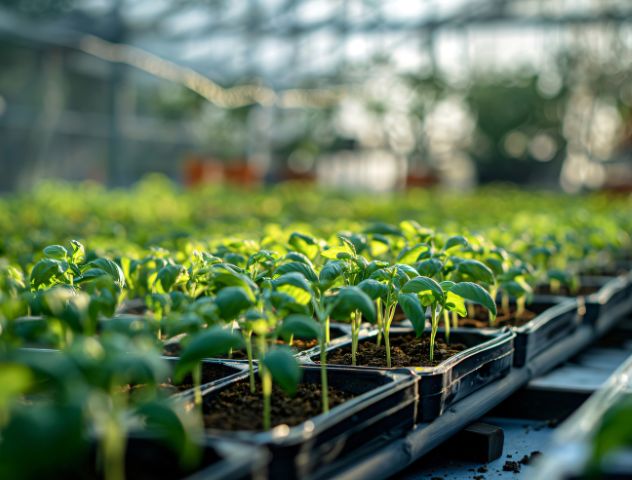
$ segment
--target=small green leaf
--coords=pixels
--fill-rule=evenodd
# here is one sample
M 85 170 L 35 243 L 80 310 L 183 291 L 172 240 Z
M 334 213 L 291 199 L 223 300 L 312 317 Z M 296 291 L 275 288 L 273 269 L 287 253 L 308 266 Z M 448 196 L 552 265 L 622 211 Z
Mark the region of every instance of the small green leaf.
M 334 302 L 334 316 L 342 318 L 349 318 L 352 313 L 359 310 L 368 322 L 374 323 L 376 319 L 376 315 L 375 306 L 371 298 L 358 287 L 350 286 L 346 287 L 342 287 L 335 296 L 329 298 L 329 300 Z
M 375 300 L 379 298 L 386 299 L 388 292 L 388 286 L 374 279 L 369 278 L 364 280 L 356 286 L 368 295 L 371 299 Z
M 459 246 L 464 247 L 468 247 L 469 243 L 467 239 L 463 236 L 457 235 L 458 236 L 453 236 L 448 239 L 445 244 L 443 248 L 444 252 L 452 248 Z
M 225 320 L 234 320 L 242 311 L 246 310 L 254 304 L 248 292 L 241 287 L 233 286 L 230 287 L 226 287 L 218 292 L 215 298 L 215 304 L 217 305 L 219 312 L 221 318 Z
M 450 290 L 453 293 L 473 303 L 481 305 L 489 310 L 494 318 L 497 313 L 496 305 L 495 302 L 487 291 L 479 285 L 471 282 L 460 282 L 453 286 Z
M 297 360 L 293 355 L 291 350 L 285 346 L 268 351 L 262 361 L 262 363 L 272 376 L 273 380 L 289 395 L 294 395 L 301 380 L 302 376 L 302 371 Z
M 283 320 L 281 330 L 280 332 L 283 337 L 287 339 L 292 335 L 302 339 L 312 339 L 320 337 L 321 329 L 320 324 L 310 317 L 306 315 L 298 314 L 290 314 Z
M 183 377 L 198 363 L 203 359 L 215 357 L 227 353 L 232 349 L 238 349 L 243 348 L 244 343 L 242 337 L 235 333 L 220 327 L 215 327 L 209 330 L 196 334 L 185 347 L 182 352 L 178 363 L 176 367 L 175 376 L 177 382 L 182 381 Z
M 282 265 L 277 268 L 274 273 L 276 277 L 288 273 L 298 273 L 304 276 L 308 281 L 313 282 L 318 282 L 318 277 L 316 273 L 310 265 L 302 262 L 298 262 L 290 262 Z
M 68 251 L 63 246 L 59 245 L 50 245 L 43 249 L 44 254 L 49 258 L 60 260 L 65 260 L 68 255 Z
M 404 293 L 410 293 L 423 294 L 428 291 L 434 298 L 437 302 L 442 302 L 444 297 L 444 293 L 440 285 L 434 280 L 428 277 L 420 276 L 410 280 L 402 287 L 401 291 Z
M 411 293 L 399 293 L 398 300 L 400 306 L 407 317 L 411 322 L 415 330 L 417 337 L 420 337 L 424 331 L 426 322 L 425 309 L 422 305 L 417 294 Z
M 494 275 L 491 269 L 480 261 L 468 259 L 462 261 L 457 264 L 457 270 L 461 273 L 466 275 L 475 281 L 483 282 L 491 285 L 495 283 Z
M 125 285 L 125 278 L 122 269 L 116 263 L 111 260 L 104 258 L 99 258 L 92 261 L 87 264 L 89 267 L 99 269 L 103 271 L 113 279 L 115 283 L 119 288 L 123 288 Z M 85 271 L 83 275 L 85 277 Z

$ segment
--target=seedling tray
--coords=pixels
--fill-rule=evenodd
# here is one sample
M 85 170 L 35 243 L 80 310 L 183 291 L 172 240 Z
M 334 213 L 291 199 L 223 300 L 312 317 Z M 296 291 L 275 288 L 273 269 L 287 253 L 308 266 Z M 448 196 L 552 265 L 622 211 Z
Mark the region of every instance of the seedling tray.
M 279 426 L 267 432 L 207 430 L 209 436 L 239 440 L 265 448 L 272 454 L 269 467 L 270 478 L 304 478 L 324 466 L 366 444 L 367 440 L 389 432 L 402 436 L 412 428 L 416 416 L 418 395 L 417 390 L 417 378 L 411 371 L 404 369 L 393 371 L 359 371 L 341 367 L 328 367 L 329 386 L 358 394 L 358 396 L 331 409 L 327 415 L 319 415 L 295 427 Z M 246 381 L 249 373 L 245 372 L 232 381 L 208 388 L 203 392 L 204 398 L 212 397 L 235 382 Z M 303 364 L 303 382 L 320 384 L 320 367 Z
M 512 369 L 502 380 L 487 385 L 451 406 L 439 417 L 430 422 L 418 423 L 411 432 L 397 439 L 390 441 L 387 446 L 375 447 L 371 445 L 319 471 L 312 480 L 350 480 L 360 478 L 367 480 L 388 478 L 428 453 L 468 425 L 491 410 L 532 379 L 545 373 L 584 348 L 594 340 L 594 332 L 589 326 L 581 325 L 573 334 L 563 339 L 533 359 L 528 366 Z
M 233 442 L 217 440 L 205 440 L 201 446 L 200 464 L 188 467 L 181 465 L 178 456 L 165 440 L 159 437 L 152 437 L 146 434 L 131 432 L 126 442 L 125 463 L 126 478 L 137 480 L 266 480 L 268 456 L 265 451 L 252 446 Z M 84 457 L 78 462 L 67 465 L 60 471 L 49 471 L 46 478 L 64 480 L 84 480 L 88 478 L 101 478 L 95 470 L 98 460 L 96 441 L 92 439 Z
M 472 329 L 452 329 L 450 336 L 451 342 L 464 344 L 469 347 L 434 367 L 409 366 L 420 377 L 419 396 L 420 394 L 418 421 L 429 421 L 440 415 L 451 405 L 493 381 L 508 374 L 513 362 L 514 342 L 515 334 L 507 329 L 499 331 L 479 331 Z M 299 358 L 305 362 L 314 363 L 318 361 L 320 349 L 316 348 Z M 412 333 L 412 329 L 401 327 L 394 327 L 391 331 L 391 337 Z M 366 367 L 358 366 L 349 369 L 364 371 L 370 370 L 389 371 L 385 368 Z M 360 339 L 360 342 L 375 341 L 378 332 L 373 332 Z M 339 348 L 350 347 L 351 341 L 329 346 L 328 352 Z M 443 336 L 444 330 L 439 328 L 439 335 Z
M 522 367 L 533 358 L 564 337 L 573 333 L 581 323 L 582 319 L 579 313 L 578 300 L 573 298 L 541 296 L 536 296 L 533 302 L 527 305 L 527 309 L 532 311 L 538 315 L 526 324 L 516 327 L 510 327 L 517 334 L 514 343 L 514 367 Z M 483 330 L 495 331 L 491 327 Z
M 632 311 L 632 274 L 610 278 L 608 277 L 595 277 L 603 281 L 603 286 L 596 292 L 586 297 L 585 305 L 586 309 L 586 321 L 593 325 L 597 332 L 601 334 L 605 332 L 609 329 L 622 317 Z

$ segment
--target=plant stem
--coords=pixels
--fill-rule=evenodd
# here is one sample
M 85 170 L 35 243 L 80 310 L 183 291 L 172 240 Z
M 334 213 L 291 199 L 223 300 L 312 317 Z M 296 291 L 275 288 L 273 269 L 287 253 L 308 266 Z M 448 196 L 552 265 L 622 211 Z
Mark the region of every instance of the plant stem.
M 452 319 L 452 324 L 453 328 L 458 328 L 458 315 L 456 311 L 452 311 L 451 313 Z
M 192 375 L 193 380 L 194 384 L 194 401 L 195 405 L 199 406 L 202 404 L 201 385 L 202 369 L 201 362 L 197 362 L 199 363 L 193 368 Z
M 252 330 L 247 330 L 245 337 L 245 343 L 248 360 L 249 373 L 250 391 L 254 394 L 256 390 L 255 384 L 254 369 L 253 365 L 252 342 Z
M 501 306 L 503 313 L 507 315 L 508 314 L 510 313 L 510 300 L 509 295 L 503 292 L 501 295 Z
M 294 338 L 294 334 L 291 334 L 289 341 L 289 346 L 291 347 L 293 346 Z
M 386 352 L 386 356 L 387 368 L 392 368 L 391 361 L 390 340 L 389 335 L 390 329 L 388 325 L 386 328 L 385 326 L 385 333 L 384 337 Z
M 327 367 L 327 358 L 326 345 L 321 341 L 320 357 L 321 369 L 321 386 L 322 408 L 323 413 L 327 413 L 329 411 L 328 390 Z
M 376 301 L 377 320 L 376 321 L 378 331 L 376 343 L 378 347 L 381 345 L 382 334 L 383 320 L 383 314 L 381 304 L 381 300 L 379 297 Z
M 445 335 L 446 343 L 450 344 L 450 321 L 449 314 L 448 310 L 443 309 L 443 314 L 445 330 Z
M 264 430 L 269 430 L 271 427 L 271 407 L 272 385 L 272 379 L 271 375 L 266 368 L 260 365 L 260 369 L 262 374 L 262 381 L 263 403 L 263 426 Z
M 434 362 L 434 354 L 435 340 L 438 326 L 438 322 L 437 320 L 438 316 L 436 314 L 436 305 L 432 305 L 431 310 L 431 327 L 430 350 L 430 362 Z
M 359 327 L 358 327 L 360 323 L 355 314 L 351 319 L 351 325 L 352 347 L 352 366 L 356 366 L 356 358 L 358 345 Z
M 325 344 L 327 347 L 330 343 L 330 318 L 331 317 L 327 316 L 324 323 L 325 333 Z
M 525 310 L 526 297 L 522 296 L 516 299 L 517 310 L 516 313 L 516 318 L 521 317 L 523 314 Z
M 102 441 L 103 469 L 104 480 L 125 480 L 125 467 L 124 463 L 125 459 L 125 434 L 117 419 L 113 416 L 117 414 L 114 412 L 112 417 L 108 419 L 105 426 L 104 437 Z

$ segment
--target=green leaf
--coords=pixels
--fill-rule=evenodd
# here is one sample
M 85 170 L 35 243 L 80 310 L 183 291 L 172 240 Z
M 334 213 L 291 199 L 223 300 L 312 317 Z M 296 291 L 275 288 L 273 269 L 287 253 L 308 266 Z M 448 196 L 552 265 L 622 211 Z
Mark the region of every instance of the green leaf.
M 60 261 L 58 260 L 46 258 L 36 263 L 31 272 L 30 279 L 30 283 L 35 289 L 41 285 L 47 285 L 56 277 L 63 275 L 64 269 Z
M 63 246 L 59 245 L 50 245 L 43 249 L 44 254 L 49 258 L 60 260 L 65 260 L 68 255 L 68 251 Z
M 447 310 L 454 311 L 461 317 L 465 317 L 467 314 L 467 310 L 465 304 L 464 298 L 449 290 L 447 291 L 446 300 L 444 306 Z
M 372 224 L 365 228 L 364 233 L 369 234 L 389 235 L 398 236 L 403 236 L 402 231 L 398 228 L 396 226 L 380 222 L 377 222 Z
M 313 295 L 313 292 L 310 285 L 305 277 L 301 274 L 296 272 L 287 273 L 273 280 L 272 283 L 276 290 L 287 294 L 293 297 L 298 304 L 305 305 L 310 301 Z
M 288 242 L 292 247 L 310 259 L 314 259 L 318 254 L 320 249 L 318 244 L 315 238 L 308 235 L 303 234 L 295 232 L 290 235 Z
M 254 303 L 247 291 L 240 287 L 225 287 L 216 294 L 215 301 L 221 318 L 225 320 L 233 320 L 243 311 L 249 308 Z
M 290 314 L 283 320 L 281 330 L 280 332 L 284 339 L 288 339 L 292 334 L 298 338 L 307 339 L 319 338 L 321 331 L 320 324 L 308 315 L 298 314 Z
M 419 274 L 423 276 L 429 277 L 433 277 L 440 273 L 443 267 L 443 263 L 439 260 L 435 258 L 431 258 L 417 263 L 415 266 Z
M 375 300 L 379 298 L 386 299 L 388 292 L 388 286 L 374 279 L 365 279 L 356 286 L 368 295 L 371 299 Z
M 119 288 L 123 288 L 125 285 L 125 278 L 122 269 L 116 263 L 111 260 L 104 258 L 99 258 L 86 264 L 91 267 L 99 269 L 103 271 L 113 279 L 115 283 Z
M 326 288 L 333 284 L 339 277 L 343 275 L 346 267 L 344 263 L 339 261 L 331 261 L 326 263 L 321 270 L 319 277 L 319 283 Z
M 402 293 L 400 292 L 398 296 L 398 302 L 403 311 L 414 327 L 417 337 L 420 337 L 424 331 L 426 322 L 425 309 L 422 305 L 417 294 L 413 293 Z
M 430 248 L 428 244 L 420 243 L 412 247 L 405 247 L 400 253 L 397 258 L 398 263 L 409 264 L 414 264 L 419 258 L 422 253 L 427 252 Z
M 479 285 L 471 282 L 460 282 L 453 286 L 450 290 L 453 293 L 473 303 L 479 304 L 486 308 L 491 312 L 493 317 L 495 317 L 497 313 L 496 305 L 495 302 L 487 291 Z
M 268 351 L 262 361 L 265 367 L 270 373 L 274 381 L 289 395 L 294 395 L 301 380 L 302 376 L 302 371 L 298 362 L 289 348 L 281 347 Z
M 155 281 L 159 281 L 164 291 L 165 292 L 169 292 L 173 286 L 181 282 L 185 278 L 187 273 L 186 269 L 182 265 L 178 265 L 168 264 L 159 271 Z
M 471 278 L 471 279 L 489 284 L 495 284 L 495 278 L 491 269 L 480 261 L 468 259 L 462 261 L 457 264 L 457 270 L 461 273 L 466 275 Z
M 318 282 L 318 277 L 316 273 L 310 265 L 302 262 L 290 262 L 280 266 L 275 270 L 274 274 L 279 276 L 288 273 L 298 273 L 302 275 L 311 282 Z
M 375 306 L 371 298 L 358 287 L 349 286 L 347 287 L 342 287 L 335 296 L 329 298 L 329 300 L 334 302 L 334 315 L 340 315 L 340 318 L 349 318 L 352 313 L 359 310 L 368 322 L 374 323 L 376 319 L 376 315 Z
M 182 352 L 176 368 L 175 375 L 176 382 L 181 382 L 184 376 L 197 364 L 204 359 L 215 357 L 227 353 L 232 349 L 242 349 L 244 344 L 241 336 L 228 330 L 219 327 L 215 327 L 209 330 L 196 334 L 185 347 Z
M 402 287 L 401 291 L 404 293 L 415 293 L 419 295 L 426 293 L 430 293 L 437 302 L 442 302 L 444 298 L 444 293 L 440 285 L 434 280 L 428 277 L 420 276 L 410 280 Z
M 459 246 L 466 247 L 470 246 L 468 241 L 465 237 L 458 235 L 457 236 L 453 236 L 448 239 L 445 244 L 443 248 L 444 252 L 450 249 Z
M 77 264 L 81 263 L 85 261 L 85 248 L 83 244 L 76 240 L 72 240 L 70 241 L 72 252 L 71 258 L 73 263 Z

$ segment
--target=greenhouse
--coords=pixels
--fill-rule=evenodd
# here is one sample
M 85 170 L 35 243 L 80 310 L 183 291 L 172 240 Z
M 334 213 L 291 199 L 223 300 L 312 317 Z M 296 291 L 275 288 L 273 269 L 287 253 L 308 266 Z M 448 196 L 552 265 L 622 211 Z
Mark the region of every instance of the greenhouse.
M 632 2 L 622 0 L 4 0 L 0 10 L 0 479 L 201 480 L 632 479 Z

